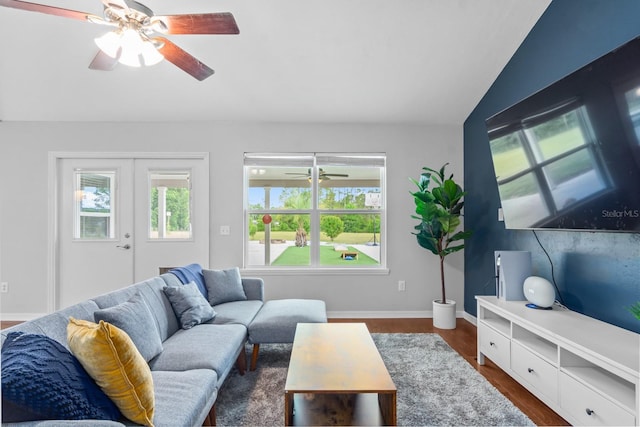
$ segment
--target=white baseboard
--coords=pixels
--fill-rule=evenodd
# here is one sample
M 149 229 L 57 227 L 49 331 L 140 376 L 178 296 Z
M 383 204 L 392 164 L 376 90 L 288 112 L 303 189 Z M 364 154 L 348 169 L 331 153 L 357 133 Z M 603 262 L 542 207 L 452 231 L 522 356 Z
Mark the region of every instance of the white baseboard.
M 470 323 L 477 327 L 477 318 L 474 316 L 466 312 L 463 312 L 463 316 L 462 317 Z
M 327 311 L 327 318 L 350 318 L 357 319 L 361 318 L 363 319 L 370 318 L 433 318 L 433 312 L 425 310 L 426 311 Z M 456 318 L 467 318 L 468 314 L 463 311 L 456 311 Z

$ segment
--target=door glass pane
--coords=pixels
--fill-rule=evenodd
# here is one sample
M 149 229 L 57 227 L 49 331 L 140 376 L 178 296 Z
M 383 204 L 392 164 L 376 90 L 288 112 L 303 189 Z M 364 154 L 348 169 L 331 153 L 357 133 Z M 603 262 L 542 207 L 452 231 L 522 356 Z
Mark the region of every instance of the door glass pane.
M 149 171 L 149 178 L 150 186 L 149 239 L 192 239 L 191 213 L 191 175 L 189 171 Z
M 77 170 L 73 173 L 75 177 L 74 224 L 74 239 L 90 239 L 94 240 L 113 239 L 115 234 L 115 201 L 114 192 L 116 175 L 115 171 L 95 171 Z

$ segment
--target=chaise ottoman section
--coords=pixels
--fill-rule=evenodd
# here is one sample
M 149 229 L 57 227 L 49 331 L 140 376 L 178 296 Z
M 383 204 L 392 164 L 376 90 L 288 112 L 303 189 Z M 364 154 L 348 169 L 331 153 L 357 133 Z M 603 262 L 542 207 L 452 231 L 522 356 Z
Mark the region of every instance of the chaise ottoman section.
M 167 426 L 208 426 L 215 425 L 215 410 L 214 406 L 218 391 L 218 378 L 215 371 L 208 369 L 195 369 L 184 371 L 152 371 L 154 383 L 155 402 L 154 425 L 158 427 Z
M 326 323 L 327 319 L 325 302 L 321 300 L 305 299 L 282 299 L 267 301 L 262 307 L 248 327 L 248 342 L 253 345 L 253 349 L 250 370 L 255 370 L 257 362 L 260 344 L 277 343 L 292 343 L 294 339 L 297 323 Z

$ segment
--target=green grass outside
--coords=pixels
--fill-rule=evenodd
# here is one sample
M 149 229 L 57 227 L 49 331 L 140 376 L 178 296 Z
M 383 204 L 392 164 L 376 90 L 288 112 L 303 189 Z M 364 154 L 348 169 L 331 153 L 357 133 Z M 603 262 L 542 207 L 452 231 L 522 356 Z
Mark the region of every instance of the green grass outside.
M 365 244 L 369 242 L 373 242 L 373 233 L 342 233 L 334 239 L 332 243 L 349 244 Z M 295 241 L 295 231 L 271 231 L 271 240 L 275 239 L 291 241 Z M 251 240 L 262 241 L 264 240 L 264 232 L 258 230 Z M 320 241 L 325 242 L 331 242 L 331 239 L 321 232 Z M 376 233 L 376 242 L 380 242 L 380 237 L 379 233 Z
M 342 252 L 334 250 L 333 246 L 320 245 L 320 264 L 326 266 L 335 266 L 342 267 L 368 265 L 380 265 L 377 261 L 348 245 L 349 252 L 358 252 L 358 259 L 346 260 L 341 257 Z M 291 246 L 286 249 L 277 259 L 273 261 L 271 265 L 276 266 L 302 266 L 310 264 L 310 246 L 302 247 Z

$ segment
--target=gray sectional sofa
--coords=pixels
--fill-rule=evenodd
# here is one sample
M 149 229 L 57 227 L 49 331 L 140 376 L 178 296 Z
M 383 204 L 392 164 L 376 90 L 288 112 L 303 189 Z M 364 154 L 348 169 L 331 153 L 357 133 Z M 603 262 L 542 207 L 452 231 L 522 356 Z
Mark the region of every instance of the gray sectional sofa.
M 242 286 L 247 299 L 214 305 L 216 316 L 210 321 L 185 329 L 181 328 L 180 321 L 163 289 L 167 286 L 183 286 L 182 281 L 172 273 L 167 273 L 85 301 L 45 316 L 2 331 L 2 344 L 7 339 L 7 335 L 12 332 L 46 335 L 68 348 L 67 329 L 70 317 L 95 322 L 94 312 L 123 304 L 137 294 L 141 295 L 152 315 L 155 327 L 161 340 L 161 352 L 148 361 L 152 376 L 155 399 L 155 410 L 152 423 L 157 427 L 215 425 L 215 403 L 220 387 L 235 366 L 243 374 L 246 367 L 245 345 L 248 338 L 248 327 L 263 305 L 264 285 L 261 278 L 242 278 Z M 136 425 L 126 419 L 122 418 L 117 421 L 82 420 L 78 421 L 49 420 L 14 423 L 3 423 L 3 426 L 17 425 L 24 426 L 75 426 L 79 425 L 110 426 Z

